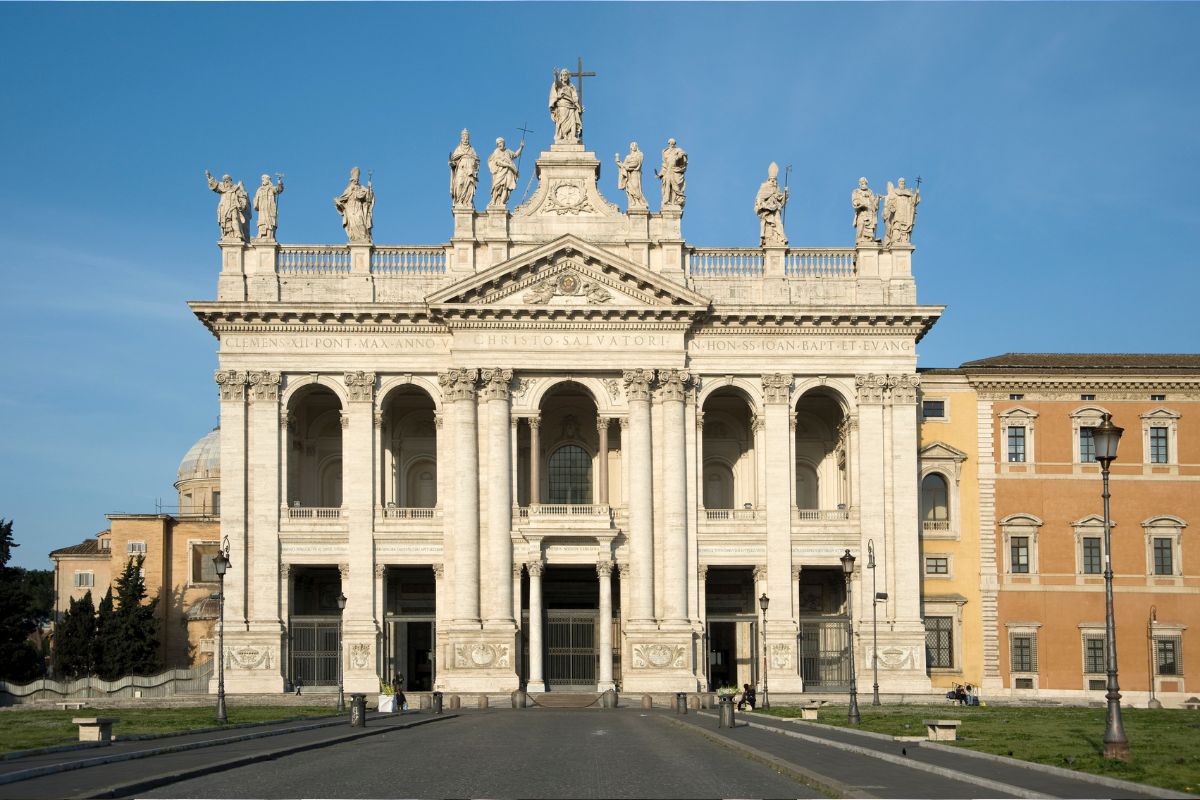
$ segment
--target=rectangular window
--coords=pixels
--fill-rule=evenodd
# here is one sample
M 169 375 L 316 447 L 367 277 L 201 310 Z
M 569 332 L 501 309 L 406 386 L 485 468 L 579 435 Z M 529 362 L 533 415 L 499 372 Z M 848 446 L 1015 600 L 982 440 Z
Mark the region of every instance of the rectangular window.
M 1169 455 L 1168 450 L 1168 429 L 1164 427 L 1151 427 L 1149 431 L 1150 435 L 1150 463 L 1163 464 L 1169 463 L 1168 459 Z
M 74 574 L 74 586 L 77 588 L 89 588 L 94 586 L 94 573 L 91 571 L 76 571 Z
M 1150 394 L 1150 401 L 1155 402 L 1162 402 L 1166 400 L 1166 394 Z
M 1105 653 L 1105 639 L 1103 635 L 1086 635 L 1084 639 L 1084 672 L 1088 674 L 1100 674 L 1106 672 Z
M 1085 574 L 1101 574 L 1102 570 L 1102 560 L 1101 539 L 1098 537 L 1084 537 L 1082 540 L 1082 572 Z
M 927 419 L 934 418 L 945 418 L 945 400 L 925 400 L 922 404 L 922 416 Z
M 108 539 L 99 539 L 99 550 L 110 550 L 111 546 L 111 541 Z
M 127 553 L 132 554 L 145 554 L 147 550 L 145 541 L 131 541 L 127 543 Z
M 1080 394 L 1080 401 L 1094 401 L 1097 397 L 1093 394 Z
M 1170 538 L 1161 538 L 1155 537 L 1153 541 L 1154 569 L 1154 574 L 1159 575 L 1174 575 L 1173 562 L 1173 540 Z
M 1094 427 L 1081 427 L 1079 431 L 1079 442 L 1080 450 L 1079 457 L 1080 463 L 1092 463 L 1096 462 L 1095 447 L 1093 436 Z
M 1014 682 L 1014 688 L 1019 689 L 1033 689 L 1033 679 L 1027 677 L 1025 678 L 1016 678 Z
M 1010 564 L 1012 573 L 1018 573 L 1022 574 L 1029 573 L 1030 569 L 1029 558 L 1029 537 L 1023 536 L 1015 536 L 1010 539 Z
M 211 544 L 193 544 L 192 549 L 192 583 L 217 583 L 218 579 L 213 560 L 218 553 L 219 547 L 215 542 Z
M 927 665 L 932 668 L 954 668 L 953 649 L 953 619 L 949 617 L 925 617 Z
M 1010 426 L 1008 429 L 1008 462 L 1026 462 L 1026 430 L 1025 426 Z
M 1154 642 L 1155 647 L 1156 669 L 1156 675 L 1183 675 L 1182 666 L 1180 662 L 1181 637 L 1155 637 Z
M 1018 401 L 1024 399 L 1024 394 L 1016 393 L 1009 395 L 1009 400 L 1014 400 Z
M 1012 634 L 1010 642 L 1011 659 L 1010 664 L 1011 672 L 1018 673 L 1037 673 L 1036 634 Z
M 1088 690 L 1103 691 L 1107 689 L 1105 679 L 1090 679 L 1088 682 Z
M 949 571 L 949 558 L 944 556 L 926 557 L 926 573 L 930 575 L 948 575 Z
M 212 511 L 213 515 L 220 515 L 220 499 L 221 495 L 219 491 L 214 491 L 212 494 Z

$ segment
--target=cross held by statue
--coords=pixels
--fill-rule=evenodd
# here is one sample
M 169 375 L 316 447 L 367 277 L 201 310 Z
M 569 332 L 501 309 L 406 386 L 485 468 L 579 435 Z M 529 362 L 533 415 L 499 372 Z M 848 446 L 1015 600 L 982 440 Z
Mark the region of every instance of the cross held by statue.
M 572 77 L 576 78 L 576 85 L 578 90 L 579 100 L 581 111 L 584 105 L 583 100 L 583 90 L 582 79 L 585 77 L 596 77 L 597 73 L 589 71 L 585 72 L 583 69 L 582 58 L 579 56 L 577 71 L 569 73 Z

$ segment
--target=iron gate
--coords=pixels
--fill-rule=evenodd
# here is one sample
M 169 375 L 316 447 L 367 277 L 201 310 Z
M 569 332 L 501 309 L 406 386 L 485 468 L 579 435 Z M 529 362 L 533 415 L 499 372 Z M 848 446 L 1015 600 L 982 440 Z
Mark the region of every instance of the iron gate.
M 593 686 L 597 683 L 598 660 L 596 628 L 598 615 L 596 611 L 580 610 L 549 610 L 545 612 L 547 653 L 545 675 L 547 683 L 552 686 Z
M 305 686 L 328 685 L 338 685 L 339 625 L 337 621 L 317 620 L 299 620 L 292 618 L 290 628 L 291 679 L 293 683 L 299 678 Z
M 843 620 L 808 622 L 802 620 L 800 627 L 801 672 L 805 689 L 846 689 L 849 685 L 849 649 L 848 622 Z

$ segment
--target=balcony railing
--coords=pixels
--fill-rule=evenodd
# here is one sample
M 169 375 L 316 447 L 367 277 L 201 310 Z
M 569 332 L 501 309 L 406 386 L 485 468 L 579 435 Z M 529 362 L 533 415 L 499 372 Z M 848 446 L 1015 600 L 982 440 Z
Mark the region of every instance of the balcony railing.
M 351 266 L 351 256 L 349 246 L 310 245 L 284 245 L 279 247 L 276 257 L 276 269 L 281 274 L 318 275 L 333 275 L 349 273 Z
M 763 251 L 758 249 L 712 248 L 698 248 L 690 251 L 688 255 L 688 273 L 700 277 L 761 277 L 763 273 Z
M 922 523 L 922 530 L 925 532 L 947 532 L 951 530 L 951 525 L 949 520 L 924 520 Z
M 759 518 L 758 510 L 754 508 L 742 508 L 738 509 L 704 509 L 705 519 L 709 521 L 753 521 Z
M 438 507 L 386 507 L 379 509 L 383 520 L 429 520 L 442 518 L 442 509 Z
M 797 522 L 818 521 L 844 521 L 858 518 L 858 508 L 816 509 L 812 509 L 793 507 L 792 520 Z
M 599 520 L 612 519 L 612 510 L 610 506 L 605 504 L 538 504 L 536 505 L 515 507 L 514 512 L 515 518 L 520 521 L 526 521 L 536 518 L 540 519 L 560 517 L 577 518 L 587 518 L 593 520 Z
M 380 246 L 374 248 L 371 254 L 371 273 L 378 275 L 436 275 L 445 273 L 447 264 L 445 248 L 441 246 Z
M 788 251 L 784 263 L 785 274 L 791 277 L 835 279 L 850 279 L 856 277 L 856 251 L 850 248 L 842 249 L 831 249 L 793 249 Z
M 282 510 L 285 517 L 291 520 L 341 520 L 348 518 L 348 512 L 341 508 L 335 507 L 284 506 Z

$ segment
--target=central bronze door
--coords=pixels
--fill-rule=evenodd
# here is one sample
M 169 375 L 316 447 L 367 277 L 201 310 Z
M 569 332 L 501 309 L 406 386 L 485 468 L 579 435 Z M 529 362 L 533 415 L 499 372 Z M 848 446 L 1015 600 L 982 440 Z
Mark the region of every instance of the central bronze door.
M 550 686 L 563 687 L 594 687 L 597 682 L 598 660 L 596 624 L 599 612 L 589 609 L 546 610 L 545 640 L 547 645 L 545 668 L 546 681 Z

